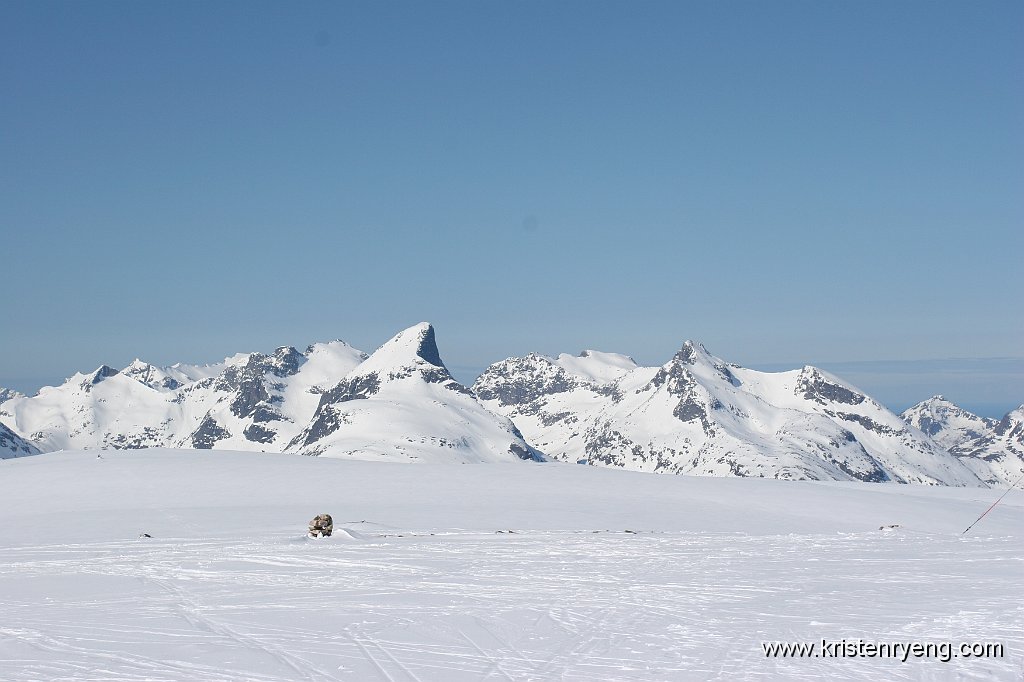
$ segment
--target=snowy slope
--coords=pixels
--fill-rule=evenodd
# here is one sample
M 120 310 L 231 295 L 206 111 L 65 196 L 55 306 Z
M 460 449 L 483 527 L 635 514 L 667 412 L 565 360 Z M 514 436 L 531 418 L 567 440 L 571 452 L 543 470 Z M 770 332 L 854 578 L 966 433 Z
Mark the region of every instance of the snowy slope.
M 3 404 L 9 400 L 24 397 L 20 392 L 0 387 L 0 459 L 37 454 L 40 452 L 36 446 L 13 431 L 2 422 L 3 414 Z
M 875 401 L 830 374 L 813 367 L 781 373 L 765 373 L 731 365 L 709 354 L 701 344 L 687 341 L 671 361 L 660 367 L 631 367 L 620 355 L 588 353 L 586 369 L 560 355 L 557 360 L 534 354 L 497 363 L 485 370 L 473 388 L 491 408 L 510 417 L 533 445 L 557 459 L 648 471 L 708 475 L 730 475 L 793 479 L 885 481 L 955 485 L 982 485 L 978 478 L 958 460 Z
M 621 470 L 558 464 L 407 467 L 389 463 L 226 452 L 146 450 L 137 452 L 65 452 L 0 462 L 0 679 L 12 682 L 47 680 L 149 680 L 203 682 L 557 680 L 572 682 L 688 682 L 694 680 L 1019 680 L 1024 660 L 1024 586 L 1020 579 L 1020 557 L 1024 555 L 1024 493 L 1013 491 L 965 537 L 960 532 L 990 504 L 999 490 L 643 475 Z M 1001 643 L 1003 657 L 895 660 L 886 658 L 779 659 L 764 656 L 762 642 L 818 642 L 822 639 L 870 642 Z M 310 541 L 303 537 L 307 521 L 318 512 L 333 513 L 337 530 L 330 540 Z
M 486 409 L 469 390 L 452 378 L 441 359 L 436 345 L 434 328 L 426 322 L 399 333 L 322 395 L 310 423 L 287 448 L 306 454 L 388 458 L 397 456 L 413 461 L 447 461 L 476 462 L 543 458 L 527 444 L 510 421 Z

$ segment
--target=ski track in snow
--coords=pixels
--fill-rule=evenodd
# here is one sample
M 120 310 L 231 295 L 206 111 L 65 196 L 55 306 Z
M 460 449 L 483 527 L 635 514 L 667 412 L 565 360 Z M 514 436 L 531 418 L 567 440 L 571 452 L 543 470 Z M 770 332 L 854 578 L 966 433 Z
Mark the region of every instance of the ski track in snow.
M 362 526 L 353 539 L 311 541 L 281 534 L 246 540 L 184 538 L 0 548 L 0 680 L 381 680 L 391 682 L 486 680 L 620 680 L 853 679 L 1019 679 L 1024 651 L 1024 543 L 1019 537 L 971 537 L 903 532 L 765 535 L 726 533 L 646 533 L 555 531 L 388 536 Z M 822 640 L 1001 642 L 1007 649 L 1005 658 L 960 660 L 766 659 L 760 645 L 766 641 L 818 641 Z

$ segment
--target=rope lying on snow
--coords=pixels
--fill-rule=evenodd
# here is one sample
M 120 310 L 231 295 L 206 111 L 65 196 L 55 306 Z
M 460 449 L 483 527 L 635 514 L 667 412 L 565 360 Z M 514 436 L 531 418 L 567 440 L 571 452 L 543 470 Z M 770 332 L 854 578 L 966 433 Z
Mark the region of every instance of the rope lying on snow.
M 996 501 L 969 526 L 963 531 L 962 535 L 965 535 L 1000 502 L 1002 499 L 1024 479 L 1024 474 L 1021 475 Z

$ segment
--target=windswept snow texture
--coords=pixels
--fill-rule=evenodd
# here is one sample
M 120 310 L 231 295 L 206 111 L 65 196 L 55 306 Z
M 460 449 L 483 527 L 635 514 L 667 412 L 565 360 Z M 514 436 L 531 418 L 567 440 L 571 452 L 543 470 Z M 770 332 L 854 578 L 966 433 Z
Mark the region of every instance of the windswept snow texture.
M 147 450 L 139 452 L 67 452 L 0 461 L 0 680 L 272 681 L 315 680 L 455 682 L 483 680 L 598 682 L 721 680 L 1018 680 L 1024 661 L 1024 585 L 1020 579 L 1024 542 L 1024 494 L 1014 490 L 965 537 L 959 533 L 993 501 L 997 490 L 665 476 L 555 463 L 421 466 L 250 453 Z M 1003 658 L 952 659 L 774 659 L 764 656 L 762 642 L 819 640 L 885 642 L 995 642 L 1006 647 Z M 322 541 L 304 538 L 309 518 L 325 511 L 335 517 L 335 536 Z
M 588 351 L 576 358 L 564 354 L 555 359 L 535 354 L 494 364 L 484 372 L 472 387 L 488 406 L 510 417 L 534 446 L 560 460 L 646 471 L 718 476 L 725 475 L 787 479 L 885 481 L 966 486 L 983 485 L 977 476 L 956 458 L 874 400 L 828 373 L 813 367 L 781 373 L 764 373 L 729 364 L 709 354 L 701 344 L 688 341 L 663 367 L 638 367 L 626 356 Z
M 280 347 L 273 354 L 244 353 L 210 366 L 177 365 L 161 368 L 137 359 L 120 371 L 104 365 L 89 374 L 76 374 L 59 387 L 44 387 L 35 398 L 17 397 L 0 405 L 0 419 L 15 432 L 36 441 L 44 451 L 67 449 L 134 449 L 157 446 L 278 452 L 287 450 L 310 455 L 342 456 L 368 459 L 395 458 L 405 461 L 480 461 L 540 459 L 507 418 L 489 411 L 463 386 L 452 378 L 442 363 L 430 324 L 422 323 L 402 332 L 370 356 L 340 341 L 310 345 L 303 353 L 292 347 Z

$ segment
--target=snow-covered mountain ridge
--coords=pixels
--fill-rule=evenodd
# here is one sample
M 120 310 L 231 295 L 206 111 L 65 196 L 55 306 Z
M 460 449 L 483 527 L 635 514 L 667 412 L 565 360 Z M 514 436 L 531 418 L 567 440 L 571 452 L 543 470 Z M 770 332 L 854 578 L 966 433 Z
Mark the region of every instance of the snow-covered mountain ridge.
M 917 404 L 904 412 L 902 416 L 907 422 L 922 430 L 957 457 L 983 480 L 994 485 L 1013 484 L 1024 475 L 1024 405 L 1012 410 L 1000 420 L 984 418 L 973 414 L 939 395 Z
M 788 372 L 768 373 L 747 369 L 712 356 L 700 343 L 689 341 L 662 367 L 639 367 L 626 356 L 585 351 L 577 358 L 563 354 L 555 358 L 532 354 L 492 364 L 472 387 L 487 406 L 512 418 L 532 444 L 554 459 L 646 471 L 709 475 L 732 475 L 792 479 L 884 481 L 952 485 L 980 485 L 979 481 L 1007 483 L 1004 472 L 994 470 L 980 455 L 956 456 L 915 425 L 908 423 L 853 386 L 820 369 L 809 366 Z
M 301 353 L 292 347 L 282 347 L 270 354 L 238 354 L 216 365 L 156 367 L 137 359 L 120 371 L 104 365 L 89 374 L 75 374 L 61 386 L 43 388 L 36 397 L 17 397 L 0 404 L 0 419 L 16 434 L 24 434 L 42 450 L 115 448 L 128 449 L 162 446 L 207 449 L 248 450 L 405 461 L 460 461 L 465 462 L 542 459 L 540 453 L 528 446 L 509 419 L 487 410 L 468 389 L 452 379 L 440 358 L 432 326 L 424 322 L 402 332 L 370 356 L 341 341 L 313 344 Z
M 312 344 L 302 352 L 287 345 L 269 353 L 239 353 L 217 364 L 158 367 L 138 359 L 119 370 L 105 365 L 29 396 L 13 395 L 0 403 L 0 453 L 7 457 L 64 449 L 171 447 L 277 452 L 398 461 L 494 461 L 550 458 L 652 472 L 822 480 L 885 481 L 963 486 L 1010 483 L 1024 467 L 1021 409 L 998 421 L 981 419 L 937 396 L 897 416 L 866 394 L 823 370 L 809 366 L 787 372 L 769 373 L 747 369 L 713 356 L 699 343 L 687 341 L 670 361 L 659 367 L 642 367 L 626 355 L 589 350 L 576 355 L 514 357 L 491 365 L 470 389 L 453 379 L 442 361 L 432 325 L 421 323 L 401 332 L 370 355 L 339 341 Z

